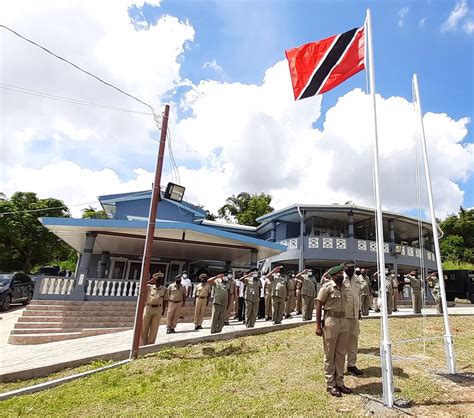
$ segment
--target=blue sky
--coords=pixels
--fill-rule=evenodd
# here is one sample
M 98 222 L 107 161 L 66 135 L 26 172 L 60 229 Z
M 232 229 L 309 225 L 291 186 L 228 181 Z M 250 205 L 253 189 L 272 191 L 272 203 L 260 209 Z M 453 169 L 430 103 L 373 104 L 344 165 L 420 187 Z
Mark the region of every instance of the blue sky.
M 419 75 L 423 112 L 446 113 L 455 119 L 467 116 L 472 118 L 474 111 L 474 51 L 473 34 L 468 34 L 461 29 L 462 22 L 455 30 L 442 32 L 442 26 L 457 2 L 451 1 L 284 1 L 204 1 L 181 0 L 177 1 L 166 1 L 159 7 L 144 6 L 143 12 L 148 21 L 155 22 L 162 14 L 171 14 L 183 19 L 188 19 L 196 30 L 195 40 L 182 63 L 182 75 L 197 83 L 204 78 L 212 77 L 222 81 L 260 84 L 266 69 L 283 58 L 285 49 L 333 35 L 363 24 L 367 7 L 372 10 L 376 78 L 376 91 L 385 97 L 399 96 L 411 99 L 411 79 L 414 72 Z M 357 87 L 365 88 L 365 73 L 362 72 L 332 91 L 324 95 L 322 102 L 322 116 L 314 126 L 321 128 L 325 112 L 336 103 L 339 97 Z M 474 179 L 472 175 L 470 181 L 461 185 L 465 192 L 464 206 L 474 207 Z M 217 74 L 210 68 L 202 69 L 204 63 L 215 60 L 224 72 Z M 474 142 L 473 132 L 471 128 L 464 142 Z
M 20 0 L 21 8 L 14 2 L 0 3 L 4 23 L 145 100 L 172 104 L 171 131 L 174 151 L 189 200 L 214 211 L 231 195 L 242 191 L 271 193 L 276 209 L 295 203 L 326 203 L 350 201 L 372 207 L 369 129 L 363 109 L 366 97 L 356 89 L 365 90 L 365 72 L 360 73 L 324 95 L 294 103 L 284 50 L 341 33 L 363 24 L 367 7 L 372 9 L 377 92 L 383 97 L 380 107 L 386 154 L 381 156 L 382 196 L 387 209 L 409 213 L 416 211 L 414 181 L 411 79 L 414 72 L 418 73 L 428 138 L 432 149 L 433 185 L 437 210 L 443 214 L 455 212 L 459 204 L 474 208 L 474 139 L 471 120 L 474 113 L 474 7 L 471 0 L 364 1 L 204 0 L 105 0 L 96 3 L 69 0 L 67 7 L 61 1 L 47 1 L 41 9 L 34 0 Z M 70 205 L 93 201 L 96 196 L 147 189 L 152 181 L 157 145 L 152 118 L 62 103 L 2 90 L 3 136 L 14 139 L 4 143 L 4 171 L 0 173 L 3 191 L 30 190 L 42 195 L 60 198 Z M 2 82 L 55 95 L 142 111 L 136 103 L 4 32 L 2 39 Z M 165 161 L 165 181 L 170 179 L 169 161 Z M 266 175 L 251 175 L 256 168 Z

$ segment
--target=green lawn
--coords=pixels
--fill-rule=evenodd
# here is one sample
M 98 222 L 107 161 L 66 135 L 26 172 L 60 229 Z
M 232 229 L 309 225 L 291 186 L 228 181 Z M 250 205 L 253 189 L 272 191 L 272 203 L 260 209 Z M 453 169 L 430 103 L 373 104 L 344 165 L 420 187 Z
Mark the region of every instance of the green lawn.
M 364 415 L 364 397 L 349 395 L 337 400 L 326 393 L 322 365 L 322 341 L 314 335 L 314 325 L 306 325 L 298 328 L 221 342 L 200 344 L 183 348 L 165 350 L 116 369 L 94 375 L 44 392 L 8 400 L 0 403 L 0 416 L 34 415 L 39 416 L 68 416 L 195 415 L 296 416 L 321 415 L 332 416 L 340 414 Z M 443 344 L 440 340 L 424 344 L 393 344 L 396 396 L 412 399 L 416 405 L 411 412 L 426 415 L 438 414 L 467 415 L 474 405 L 473 392 L 435 375 L 445 367 Z M 358 392 L 377 396 L 381 394 L 379 350 L 379 320 L 364 320 L 361 324 L 359 367 L 367 371 L 363 378 L 347 377 L 346 384 Z M 451 322 L 455 340 L 458 368 L 460 372 L 473 373 L 474 317 L 452 317 Z M 393 340 L 441 334 L 443 322 L 440 318 L 389 319 Z M 2 390 L 11 387 L 7 383 Z

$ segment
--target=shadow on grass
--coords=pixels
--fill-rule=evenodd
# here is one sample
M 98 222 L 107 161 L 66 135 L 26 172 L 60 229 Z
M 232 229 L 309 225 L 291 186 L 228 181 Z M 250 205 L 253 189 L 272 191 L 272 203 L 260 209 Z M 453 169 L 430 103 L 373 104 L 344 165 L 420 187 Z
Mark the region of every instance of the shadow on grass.
M 471 404 L 474 405 L 474 402 L 469 400 L 457 400 L 439 401 L 429 400 L 429 401 L 417 403 L 418 406 L 434 406 L 463 405 L 467 405 Z
M 358 353 L 363 354 L 369 354 L 373 355 L 380 356 L 380 348 L 378 347 L 368 347 L 366 348 L 358 348 Z
M 170 360 L 173 359 L 200 360 L 208 358 L 213 358 L 229 356 L 249 355 L 260 351 L 256 349 L 251 349 L 247 347 L 243 346 L 238 346 L 230 345 L 220 350 L 216 350 L 212 347 L 202 347 L 202 355 L 191 355 L 179 351 L 174 349 L 159 351 L 157 355 L 161 358 Z
M 377 377 L 380 378 L 381 376 L 381 368 L 379 367 L 369 367 L 362 369 L 362 370 L 364 374 L 363 375 L 358 377 L 358 379 L 371 378 Z M 393 367 L 393 375 L 397 377 L 406 378 L 410 376 L 406 373 L 405 373 L 403 369 L 399 367 Z
M 472 387 L 474 386 L 474 374 L 472 373 L 458 373 L 453 375 L 447 374 L 437 373 L 438 376 L 442 378 L 446 379 L 452 382 L 461 386 Z

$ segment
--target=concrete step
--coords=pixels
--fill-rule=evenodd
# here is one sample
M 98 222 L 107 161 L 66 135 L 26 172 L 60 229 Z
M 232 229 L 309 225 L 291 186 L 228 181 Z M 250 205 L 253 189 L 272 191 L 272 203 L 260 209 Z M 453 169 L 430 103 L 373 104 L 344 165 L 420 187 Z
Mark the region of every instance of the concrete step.
M 132 305 L 128 306 L 124 306 L 96 305 L 91 306 L 85 305 L 28 305 L 27 310 L 32 311 L 61 311 L 74 312 L 105 311 L 109 312 L 112 311 L 117 312 L 119 311 L 134 312 L 136 308 Z
M 47 322 L 43 323 L 39 322 L 20 322 L 15 324 L 14 330 L 36 330 L 47 329 L 68 328 L 76 330 L 80 330 L 84 328 L 84 322 Z M 87 328 L 104 328 L 129 327 L 133 327 L 134 321 L 130 320 L 128 321 L 93 322 L 89 322 L 86 324 Z
M 48 316 L 49 317 L 79 318 L 85 318 L 104 317 L 113 316 L 116 314 L 123 316 L 133 316 L 135 311 L 122 311 L 100 310 L 77 311 L 43 310 L 24 310 L 22 317 Z
M 76 317 L 50 316 L 44 316 L 37 315 L 33 316 L 23 316 L 18 318 L 18 323 L 43 323 L 60 322 L 75 323 L 86 324 L 91 323 L 92 319 L 93 318 L 87 317 L 88 318 Z M 118 316 L 105 316 L 101 317 L 93 322 L 102 322 L 104 323 L 122 321 L 129 321 L 134 319 L 134 315 Z M 87 321 L 86 323 L 85 318 Z
M 133 324 L 127 325 L 108 327 L 89 327 L 85 329 L 81 327 L 60 327 L 52 328 L 30 329 L 16 329 L 12 330 L 10 335 L 24 335 L 47 334 L 58 334 L 62 333 L 83 332 L 87 331 L 88 335 L 98 335 L 93 333 L 97 331 L 98 334 L 121 331 L 133 328 Z
M 36 305 L 67 305 L 71 306 L 96 305 L 122 306 L 135 306 L 137 301 L 80 301 L 58 300 L 40 300 L 34 299 L 29 306 Z

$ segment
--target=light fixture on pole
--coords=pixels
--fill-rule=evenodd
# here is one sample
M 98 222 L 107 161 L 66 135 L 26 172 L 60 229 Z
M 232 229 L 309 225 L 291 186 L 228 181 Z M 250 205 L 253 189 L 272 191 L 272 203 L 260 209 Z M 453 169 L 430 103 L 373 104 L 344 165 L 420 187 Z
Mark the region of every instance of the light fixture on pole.
M 169 182 L 167 186 L 165 191 L 164 198 L 172 200 L 177 202 L 181 202 L 183 200 L 185 189 L 185 187 L 176 184 L 171 182 Z

